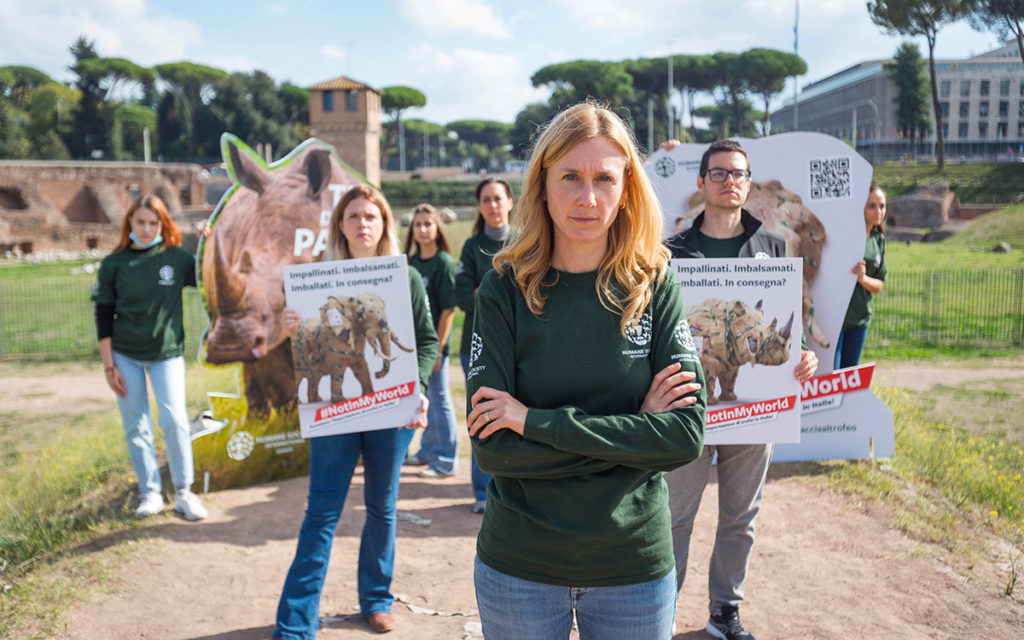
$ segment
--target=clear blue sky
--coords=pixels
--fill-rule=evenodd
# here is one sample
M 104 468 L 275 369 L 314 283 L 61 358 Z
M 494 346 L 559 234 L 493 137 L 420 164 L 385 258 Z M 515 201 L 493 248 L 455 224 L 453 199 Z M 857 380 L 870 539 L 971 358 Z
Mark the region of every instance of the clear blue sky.
M 441 123 L 469 117 L 510 122 L 526 103 L 547 98 L 547 91 L 531 87 L 530 76 L 544 65 L 581 58 L 611 60 L 681 53 L 739 52 L 755 46 L 793 51 L 794 0 L 371 0 L 205 0 L 0 0 L 0 65 L 23 64 L 34 66 L 61 80 L 70 80 L 68 47 L 80 33 L 94 40 L 100 56 L 125 57 L 143 65 L 188 60 L 232 71 L 262 69 L 279 81 L 288 80 L 303 86 L 344 74 L 377 87 L 400 84 L 416 87 L 427 95 L 427 106 L 407 115 Z M 817 80 L 861 60 L 892 56 L 901 38 L 886 35 L 868 19 L 864 0 L 805 0 L 800 7 L 799 52 L 810 67 L 800 84 Z M 965 23 L 947 27 L 938 37 L 938 57 L 964 57 L 997 47 L 995 35 L 976 32 Z

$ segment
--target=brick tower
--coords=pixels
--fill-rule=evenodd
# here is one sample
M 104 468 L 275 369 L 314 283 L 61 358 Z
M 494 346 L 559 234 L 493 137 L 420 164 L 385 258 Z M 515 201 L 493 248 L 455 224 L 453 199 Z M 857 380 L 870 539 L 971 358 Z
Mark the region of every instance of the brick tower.
M 375 186 L 380 187 L 381 91 L 346 77 L 337 78 L 320 82 L 308 87 L 310 94 L 310 134 L 334 146 L 342 159 L 362 174 Z

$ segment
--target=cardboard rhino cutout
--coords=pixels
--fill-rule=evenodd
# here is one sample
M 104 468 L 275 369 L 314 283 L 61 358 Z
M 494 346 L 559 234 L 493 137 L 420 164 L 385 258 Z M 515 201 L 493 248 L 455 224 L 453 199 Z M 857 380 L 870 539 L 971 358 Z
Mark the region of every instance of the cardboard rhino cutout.
M 200 246 L 200 281 L 210 322 L 203 343 L 201 357 L 209 364 L 242 363 L 244 393 L 250 414 L 265 415 L 271 410 L 295 404 L 297 391 L 291 358 L 291 346 L 280 321 L 285 304 L 282 269 L 284 265 L 314 262 L 326 244 L 326 226 L 333 206 L 346 190 L 365 180 L 336 157 L 331 147 L 316 139 L 307 140 L 285 158 L 269 166 L 233 134 L 224 134 L 221 141 L 223 155 L 234 184 L 211 215 L 211 233 Z

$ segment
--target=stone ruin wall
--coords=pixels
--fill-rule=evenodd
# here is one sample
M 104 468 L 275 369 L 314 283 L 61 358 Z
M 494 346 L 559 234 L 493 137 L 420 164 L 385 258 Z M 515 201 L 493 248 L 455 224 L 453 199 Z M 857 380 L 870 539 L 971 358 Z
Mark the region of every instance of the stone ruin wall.
M 206 186 L 201 166 L 193 164 L 159 164 L 100 162 L 2 161 L 0 165 L 0 256 L 16 247 L 24 253 L 52 250 L 111 249 L 115 245 L 125 210 L 138 195 L 153 193 L 165 201 L 174 219 L 178 221 L 187 213 L 210 209 L 206 202 Z

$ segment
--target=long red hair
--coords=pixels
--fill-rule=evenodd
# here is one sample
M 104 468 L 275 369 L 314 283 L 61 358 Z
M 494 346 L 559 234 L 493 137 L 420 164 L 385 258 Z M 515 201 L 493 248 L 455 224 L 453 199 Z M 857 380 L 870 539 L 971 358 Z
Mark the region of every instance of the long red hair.
M 161 227 L 160 234 L 164 237 L 160 246 L 181 246 L 181 233 L 175 225 L 163 200 L 155 195 L 145 195 L 138 198 L 130 205 L 121 223 L 119 242 L 113 251 L 115 253 L 123 251 L 131 245 L 132 241 L 129 236 L 132 230 L 131 225 L 132 216 L 141 208 L 149 209 L 157 215 Z

